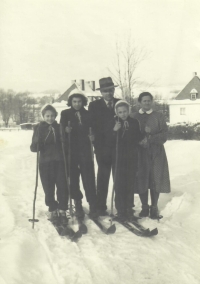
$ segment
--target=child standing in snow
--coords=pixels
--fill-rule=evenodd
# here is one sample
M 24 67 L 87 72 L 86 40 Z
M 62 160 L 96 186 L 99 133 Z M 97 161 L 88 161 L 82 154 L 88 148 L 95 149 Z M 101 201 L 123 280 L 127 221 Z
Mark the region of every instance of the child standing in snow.
M 57 113 L 54 107 L 49 105 L 43 108 L 42 113 L 43 121 L 36 125 L 33 135 L 32 142 L 30 148 L 32 152 L 37 152 L 37 144 L 40 152 L 39 167 L 40 176 L 45 195 L 45 203 L 49 208 L 50 216 L 50 220 L 54 223 L 60 222 L 63 225 L 67 224 L 66 210 L 68 209 L 68 194 L 67 185 L 64 168 L 64 163 L 62 153 L 59 124 L 55 120 Z M 55 184 L 57 188 L 57 202 L 55 199 Z
M 61 118 L 60 122 L 66 134 L 66 140 L 68 140 L 70 133 L 70 153 L 66 153 L 71 155 L 70 164 L 70 180 L 71 198 L 74 199 L 76 213 L 75 213 L 77 217 L 81 219 L 84 218 L 84 212 L 82 206 L 82 201 L 83 195 L 80 190 L 79 179 L 81 173 L 83 186 L 85 191 L 86 197 L 90 207 L 90 213 L 91 218 L 97 218 L 96 209 L 96 192 L 94 171 L 94 167 L 92 159 L 91 150 L 91 143 L 94 139 L 94 135 L 89 135 L 89 129 L 91 126 L 91 121 L 89 112 L 83 107 L 87 104 L 87 99 L 83 93 L 79 90 L 75 89 L 69 95 L 68 100 L 68 104 L 71 108 L 65 110 L 61 112 Z M 68 124 L 70 121 L 70 127 Z
M 115 204 L 117 211 L 118 217 L 123 221 L 127 219 L 132 219 L 133 215 L 133 210 L 132 210 L 134 194 L 135 181 L 137 166 L 138 143 L 142 138 L 138 121 L 134 119 L 129 116 L 129 105 L 125 100 L 121 100 L 116 103 L 115 107 L 116 117 L 109 123 L 106 134 L 107 147 L 107 151 L 110 151 L 112 148 L 112 169 L 115 174 L 114 178 L 115 200 Z M 105 156 L 107 155 L 105 152 Z

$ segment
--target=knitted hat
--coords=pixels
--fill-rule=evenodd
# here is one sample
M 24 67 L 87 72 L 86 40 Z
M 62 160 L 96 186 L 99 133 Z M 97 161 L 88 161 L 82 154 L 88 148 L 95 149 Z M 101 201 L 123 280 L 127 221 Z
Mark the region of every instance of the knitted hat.
M 57 113 L 58 114 L 56 110 L 53 106 L 49 104 L 45 104 L 41 109 L 41 114 L 42 118 L 43 118 L 46 111 L 51 111 L 55 113 L 55 117 L 57 117 Z
M 77 89 L 72 90 L 68 96 L 68 100 L 67 104 L 68 106 L 72 106 L 72 101 L 73 97 L 79 96 L 81 97 L 83 102 L 83 106 L 86 106 L 88 101 L 87 97 L 86 96 L 83 92 L 83 91 L 76 88 Z
M 83 92 L 83 91 L 76 88 L 74 89 L 69 93 L 68 98 L 68 100 L 71 96 L 75 95 L 78 95 L 83 96 L 87 101 L 87 98 Z
M 119 100 L 115 105 L 115 112 L 117 115 L 117 108 L 120 106 L 126 106 L 128 109 L 130 114 L 130 105 L 127 101 L 123 100 Z

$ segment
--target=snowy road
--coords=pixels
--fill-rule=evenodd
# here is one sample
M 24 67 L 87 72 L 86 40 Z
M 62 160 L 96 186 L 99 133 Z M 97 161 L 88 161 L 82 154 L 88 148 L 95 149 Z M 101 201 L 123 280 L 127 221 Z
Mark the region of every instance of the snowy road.
M 165 144 L 169 162 L 172 190 L 172 194 L 163 194 L 160 199 L 160 210 L 164 218 L 159 222 L 148 219 L 142 220 L 142 224 L 151 228 L 158 226 L 159 235 L 150 239 L 139 238 L 117 224 L 117 230 L 115 234 L 109 236 L 102 234 L 96 226 L 88 219 L 87 223 L 89 231 L 87 235 L 83 236 L 77 244 L 58 236 L 51 225 L 46 219 L 46 208 L 44 204 L 44 196 L 41 185 L 39 182 L 36 215 L 41 221 L 35 225 L 35 231 L 27 220 L 32 217 L 32 203 L 35 180 L 35 164 L 36 156 L 29 151 L 32 131 L 21 131 L 17 132 L 0 132 L 0 196 L 0 284 L 7 284 L 122 284 L 200 284 L 200 247 L 199 236 L 200 232 L 199 221 L 200 187 L 200 177 L 199 173 L 200 165 L 200 141 L 170 141 Z M 136 197 L 136 209 L 139 213 L 140 207 L 138 197 Z

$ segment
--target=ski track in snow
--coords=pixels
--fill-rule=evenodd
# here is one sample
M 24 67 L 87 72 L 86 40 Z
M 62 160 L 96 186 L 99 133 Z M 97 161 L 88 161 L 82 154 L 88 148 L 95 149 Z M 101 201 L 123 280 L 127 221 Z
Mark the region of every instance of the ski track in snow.
M 65 237 L 59 237 L 56 231 L 47 220 L 47 210 L 44 204 L 44 196 L 40 181 L 39 182 L 38 193 L 36 205 L 36 216 L 39 220 L 34 229 L 28 219 L 32 217 L 32 206 L 35 184 L 36 154 L 30 152 L 29 147 L 31 141 L 32 131 L 21 131 L 19 132 L 0 133 L 0 157 L 1 161 L 0 172 L 0 265 L 0 284 L 7 284 L 103 284 L 170 284 L 200 284 L 200 278 L 199 267 L 200 263 L 199 226 L 199 212 L 200 194 L 199 190 L 200 180 L 199 174 L 200 162 L 199 141 L 167 141 L 166 148 L 169 164 L 172 190 L 170 194 L 161 195 L 159 206 L 160 213 L 165 217 L 158 222 L 147 218 L 140 221 L 143 225 L 151 228 L 158 227 L 159 234 L 151 239 L 137 237 L 116 222 L 116 234 L 108 236 L 102 233 L 91 220 L 87 220 L 88 234 L 82 236 L 78 243 L 73 243 Z M 135 196 L 136 214 L 140 209 L 140 202 L 138 196 Z M 112 185 L 111 180 L 108 200 L 110 204 Z M 84 199 L 84 208 L 88 206 Z

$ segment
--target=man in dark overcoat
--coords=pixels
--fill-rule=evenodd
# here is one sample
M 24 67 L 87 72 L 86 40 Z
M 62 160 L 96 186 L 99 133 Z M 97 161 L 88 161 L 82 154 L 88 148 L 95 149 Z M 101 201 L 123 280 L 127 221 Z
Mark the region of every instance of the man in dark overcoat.
M 108 153 L 105 148 L 105 135 L 108 123 L 112 120 L 115 115 L 114 107 L 118 99 L 114 98 L 115 86 L 113 82 L 111 77 L 99 79 L 99 83 L 100 87 L 96 90 L 100 90 L 102 95 L 102 99 L 94 101 L 89 104 L 89 111 L 91 115 L 92 121 L 93 131 L 95 136 L 95 140 L 94 144 L 97 163 L 98 163 L 97 184 L 97 207 L 100 216 L 107 215 L 106 211 L 107 207 L 106 203 L 108 191 L 108 186 L 110 177 L 112 161 L 111 156 L 111 151 Z

